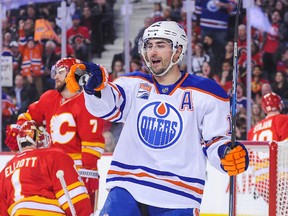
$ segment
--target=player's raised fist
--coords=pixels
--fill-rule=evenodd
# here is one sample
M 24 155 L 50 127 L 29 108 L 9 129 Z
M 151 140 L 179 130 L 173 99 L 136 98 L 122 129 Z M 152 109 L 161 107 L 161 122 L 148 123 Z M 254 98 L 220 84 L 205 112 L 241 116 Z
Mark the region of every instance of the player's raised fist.
M 87 72 L 91 74 L 90 78 L 89 78 L 87 83 L 84 87 L 85 92 L 88 94 L 94 94 L 96 90 L 97 91 L 101 91 L 104 87 L 105 88 L 108 82 L 108 73 L 106 68 L 101 65 L 88 62 L 85 62 L 83 63 L 86 67 Z

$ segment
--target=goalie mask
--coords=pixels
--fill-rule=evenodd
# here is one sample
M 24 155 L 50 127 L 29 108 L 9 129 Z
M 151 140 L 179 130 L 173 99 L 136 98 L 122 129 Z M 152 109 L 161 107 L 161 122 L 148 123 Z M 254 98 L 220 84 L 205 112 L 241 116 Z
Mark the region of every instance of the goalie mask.
M 269 93 L 263 96 L 261 102 L 261 106 L 264 112 L 266 113 L 276 111 L 281 111 L 283 107 L 282 100 L 280 96 L 273 92 L 271 93 Z
M 17 143 L 20 151 L 22 151 L 22 147 L 23 148 L 27 146 L 34 146 L 37 148 L 46 148 L 50 146 L 51 144 L 51 140 L 50 136 L 42 126 L 38 127 L 38 128 L 33 120 L 29 121 L 24 122 L 20 129 L 19 133 L 17 136 Z
M 147 66 L 151 72 L 153 74 L 157 76 L 162 76 L 166 74 L 172 66 L 180 62 L 183 58 L 187 48 L 188 39 L 184 30 L 177 22 L 171 21 L 161 21 L 153 24 L 147 28 L 144 32 L 142 39 L 139 40 L 139 49 L 138 51 L 142 56 Z M 146 56 L 146 50 L 147 44 L 150 39 L 163 39 L 167 40 L 171 42 L 172 48 L 172 55 L 171 57 L 169 66 L 167 67 L 165 71 L 160 74 L 156 74 L 152 71 L 151 66 Z M 179 46 L 181 46 L 182 50 L 178 60 L 174 63 L 172 60 Z

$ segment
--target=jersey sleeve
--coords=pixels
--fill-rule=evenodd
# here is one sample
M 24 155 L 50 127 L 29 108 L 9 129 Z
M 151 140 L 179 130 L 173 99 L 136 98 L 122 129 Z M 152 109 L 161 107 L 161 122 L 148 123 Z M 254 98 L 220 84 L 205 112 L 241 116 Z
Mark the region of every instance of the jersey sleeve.
M 230 127 L 231 123 L 230 106 L 229 99 L 226 93 L 218 94 L 218 97 L 212 93 L 218 91 L 222 92 L 223 89 L 215 83 L 210 83 L 213 89 L 213 92 L 207 93 L 200 97 L 205 97 L 206 102 L 202 108 L 203 114 L 202 112 L 203 117 L 199 119 L 201 119 L 200 130 L 202 135 L 203 143 L 203 149 L 204 153 L 207 157 L 212 166 L 213 166 L 220 171 L 223 172 L 220 159 L 218 152 L 218 148 L 223 145 L 231 141 L 231 129 Z
M 78 216 L 84 216 L 91 215 L 92 209 L 89 196 L 83 182 L 79 176 L 74 165 L 74 162 L 71 157 L 64 153 L 59 151 L 54 151 L 50 158 L 51 158 L 50 163 L 51 163 L 50 170 L 52 178 L 53 185 L 56 196 L 61 207 L 66 213 L 67 215 L 71 215 L 70 209 L 68 204 L 67 197 L 65 194 L 65 189 L 61 185 L 60 177 L 59 179 L 56 175 L 60 173 L 59 172 L 63 171 L 63 178 L 67 186 L 66 188 L 69 194 L 69 196 L 73 204 L 75 209 Z
M 123 77 L 118 78 L 113 82 L 109 82 L 107 86 L 101 91 L 101 97 L 96 97 L 93 95 L 89 95 L 86 93 L 84 93 L 85 99 L 85 104 L 87 109 L 91 114 L 99 117 L 105 120 L 112 122 L 125 122 L 127 114 L 129 111 L 131 104 L 131 91 L 133 91 L 133 83 L 130 87 L 129 82 L 133 81 L 131 79 L 127 80 L 125 76 L 121 76 Z

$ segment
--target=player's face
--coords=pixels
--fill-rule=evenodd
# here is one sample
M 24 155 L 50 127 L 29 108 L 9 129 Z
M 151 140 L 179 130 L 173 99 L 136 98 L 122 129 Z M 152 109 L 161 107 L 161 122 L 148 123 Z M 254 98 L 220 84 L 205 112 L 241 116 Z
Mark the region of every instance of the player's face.
M 54 78 L 55 82 L 55 88 L 58 90 L 62 90 L 64 85 L 65 85 L 65 80 L 67 73 L 67 71 L 65 67 L 61 67 L 56 69 Z
M 150 64 L 151 68 L 155 74 L 160 74 L 164 72 L 169 65 L 171 60 L 172 52 L 172 44 L 168 40 L 160 39 L 151 39 L 147 42 L 146 47 L 146 51 L 147 59 Z

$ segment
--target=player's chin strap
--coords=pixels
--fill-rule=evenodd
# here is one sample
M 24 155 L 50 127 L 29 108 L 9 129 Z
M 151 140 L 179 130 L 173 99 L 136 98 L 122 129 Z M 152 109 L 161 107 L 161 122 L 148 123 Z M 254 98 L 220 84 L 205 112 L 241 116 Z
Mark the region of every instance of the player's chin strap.
M 99 176 L 98 171 L 92 170 L 81 168 L 78 170 L 79 175 L 82 177 L 97 179 L 99 178 Z
M 169 66 L 161 73 L 159 74 L 155 74 L 151 67 L 151 65 L 148 60 L 147 60 L 145 55 L 145 51 L 143 49 L 142 53 L 141 53 L 145 62 L 147 67 L 154 76 L 158 76 L 159 77 L 165 75 L 172 67 L 173 66 L 179 63 L 177 62 L 180 62 L 181 58 L 179 57 L 177 61 L 173 63 L 173 58 L 176 53 L 176 49 L 175 52 L 174 50 L 171 57 Z

